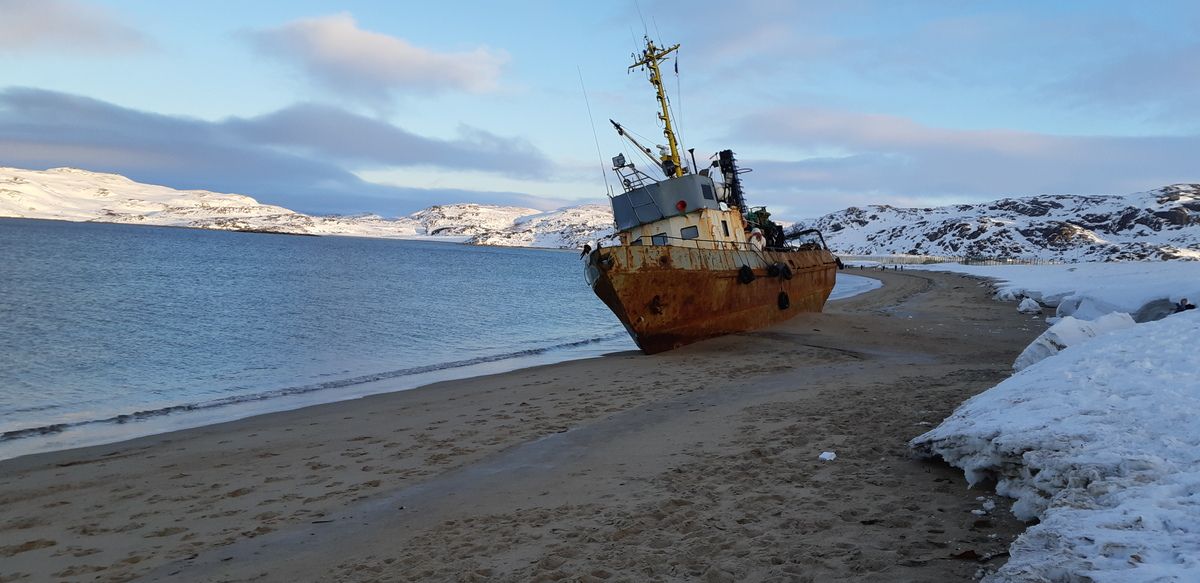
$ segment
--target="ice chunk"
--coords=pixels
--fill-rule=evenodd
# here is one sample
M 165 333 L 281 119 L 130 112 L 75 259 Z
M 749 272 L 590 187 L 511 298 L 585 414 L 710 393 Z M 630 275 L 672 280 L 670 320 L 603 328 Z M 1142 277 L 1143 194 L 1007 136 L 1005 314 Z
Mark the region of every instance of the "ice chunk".
M 822 452 L 819 456 L 819 459 L 826 461 L 832 461 L 836 459 L 836 453 L 831 451 Z
M 1032 342 L 1018 357 L 1013 365 L 1014 372 L 1018 372 L 1040 361 L 1061 351 L 1069 346 L 1080 344 L 1094 337 L 1116 330 L 1127 328 L 1135 325 L 1133 318 L 1125 313 L 1116 312 L 1104 315 L 1092 321 L 1081 320 L 1071 316 L 1064 316 Z
M 1195 581 L 1200 570 L 1200 504 L 1200 393 L 1200 376 L 1195 373 L 1194 347 L 1200 342 L 1200 309 L 1151 322 L 1131 325 L 1099 335 L 1028 368 L 965 402 L 937 428 L 909 442 L 916 450 L 962 468 L 969 482 L 993 481 L 998 494 L 1016 499 L 1011 511 L 1020 518 L 1040 520 L 1010 545 L 1010 560 L 984 582 L 1085 580 L 1110 582 Z

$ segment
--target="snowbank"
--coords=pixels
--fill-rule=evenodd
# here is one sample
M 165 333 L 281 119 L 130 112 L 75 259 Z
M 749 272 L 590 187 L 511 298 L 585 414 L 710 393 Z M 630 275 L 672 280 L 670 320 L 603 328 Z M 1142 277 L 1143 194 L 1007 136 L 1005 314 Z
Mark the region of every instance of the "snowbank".
M 1173 312 L 1173 303 L 1186 296 L 1194 302 L 1200 298 L 1200 262 L 1163 262 L 1089 263 L 1049 265 L 1019 265 L 976 266 L 951 263 L 905 267 L 911 269 L 945 270 L 997 279 L 997 299 L 1017 301 L 1030 297 L 1042 305 L 1056 308 L 1057 317 L 1072 316 L 1078 319 L 1091 320 L 1110 312 L 1126 312 L 1140 322 L 1155 320 Z
M 1200 375 L 1196 374 L 1195 348 L 1200 338 L 1200 315 L 1194 311 L 1110 332 L 1034 364 L 986 392 L 967 401 L 937 428 L 912 440 L 910 445 L 925 455 L 935 455 L 962 469 L 972 484 L 995 480 L 997 493 L 1017 499 L 1012 511 L 1023 519 L 1041 519 L 1012 543 L 1010 562 L 989 579 L 993 581 L 1084 581 L 1111 582 L 1200 580 Z
M 1093 321 L 1080 320 L 1070 316 L 1063 317 L 1031 343 L 1018 357 L 1013 365 L 1014 372 L 1018 372 L 1045 358 L 1056 354 L 1069 346 L 1080 344 L 1090 339 L 1105 333 L 1134 326 L 1136 323 L 1130 315 L 1122 312 L 1114 312 L 1103 316 Z
M 1200 385 L 1195 348 L 1200 338 L 1200 309 L 1173 315 L 1173 303 L 1182 297 L 1200 299 L 1200 264 L 1173 262 L 1019 266 L 969 266 L 946 264 L 923 268 L 956 271 L 997 279 L 997 299 L 1031 299 L 1058 309 L 1057 323 L 1031 344 L 1013 365 L 1018 374 L 964 403 L 939 426 L 909 443 L 922 455 L 937 456 L 962 469 L 971 484 L 995 482 L 997 493 L 1017 499 L 1012 511 L 1022 518 L 1040 520 L 1010 545 L 1010 561 L 987 581 L 1141 582 L 1160 581 L 1200 581 Z

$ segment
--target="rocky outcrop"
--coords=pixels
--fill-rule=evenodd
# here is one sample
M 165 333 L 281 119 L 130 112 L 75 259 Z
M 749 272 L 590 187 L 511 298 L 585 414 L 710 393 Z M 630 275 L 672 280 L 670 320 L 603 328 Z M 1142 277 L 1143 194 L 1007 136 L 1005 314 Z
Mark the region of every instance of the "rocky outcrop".
M 1151 191 L 1122 196 L 1048 195 L 1003 199 L 987 203 L 918 209 L 887 206 L 853 207 L 793 226 L 793 231 L 809 228 L 821 229 L 831 247 L 839 253 L 855 255 L 901 254 L 1084 261 L 1200 259 L 1200 184 L 1177 184 Z

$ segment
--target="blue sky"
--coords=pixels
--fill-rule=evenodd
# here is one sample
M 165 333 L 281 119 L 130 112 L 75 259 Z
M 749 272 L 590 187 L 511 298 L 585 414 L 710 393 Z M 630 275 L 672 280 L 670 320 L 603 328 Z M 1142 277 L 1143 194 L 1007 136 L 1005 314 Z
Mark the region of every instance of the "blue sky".
M 924 206 L 1046 193 L 1126 193 L 1199 178 L 1200 121 L 1200 6 L 1193 2 L 978 2 L 760 1 L 738 2 L 395 2 L 0 0 L 0 165 L 30 168 L 69 166 L 120 173 L 140 181 L 245 194 L 303 211 L 398 215 L 443 202 L 486 202 L 543 208 L 604 200 L 605 185 L 580 80 L 586 88 L 604 161 L 625 148 L 605 121 L 611 117 L 653 142 L 661 141 L 652 92 L 644 76 L 625 70 L 642 34 L 680 44 L 679 75 L 666 78 L 685 142 L 700 158 L 729 147 L 752 172 L 745 177 L 750 203 L 771 205 L 783 218 L 800 219 L 864 203 Z

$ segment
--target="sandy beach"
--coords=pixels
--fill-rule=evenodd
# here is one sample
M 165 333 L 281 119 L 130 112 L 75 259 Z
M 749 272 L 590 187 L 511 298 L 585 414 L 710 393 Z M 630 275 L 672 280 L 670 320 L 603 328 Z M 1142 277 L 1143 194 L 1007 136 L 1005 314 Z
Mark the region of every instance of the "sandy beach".
M 1046 325 L 991 297 L 982 281 L 946 273 L 848 271 L 884 280 L 883 289 L 829 304 L 825 313 L 804 315 L 767 330 L 721 338 L 653 356 L 630 352 L 470 379 L 95 447 L 0 461 L 0 581 L 838 581 L 964 581 L 1003 563 L 1008 544 L 1024 527 L 991 492 L 968 489 L 960 471 L 911 458 L 905 442 L 941 421 L 962 401 L 1007 377 L 1014 358 Z M 996 499 L 997 509 L 980 516 L 981 496 Z M 821 452 L 836 452 L 835 461 L 819 460 Z

